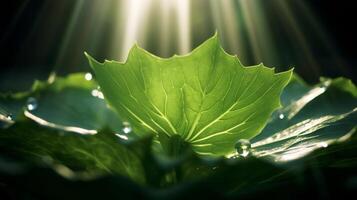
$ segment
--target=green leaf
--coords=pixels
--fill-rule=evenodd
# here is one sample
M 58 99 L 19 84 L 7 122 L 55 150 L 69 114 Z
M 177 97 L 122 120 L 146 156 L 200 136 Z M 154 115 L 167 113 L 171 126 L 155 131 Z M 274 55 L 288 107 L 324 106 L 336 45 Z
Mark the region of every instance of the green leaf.
M 185 56 L 177 56 L 167 59 L 158 58 L 135 45 L 131 50 L 126 62 L 106 61 L 102 64 L 97 62 L 87 54 L 88 59 L 106 99 L 109 103 L 118 113 L 123 120 L 128 121 L 142 134 L 163 133 L 172 136 L 178 134 L 186 141 L 192 144 L 194 151 L 202 155 L 219 156 L 234 152 L 234 144 L 239 139 L 250 139 L 257 135 L 264 127 L 271 113 L 280 106 L 279 96 L 291 77 L 292 70 L 275 74 L 273 69 L 260 65 L 249 67 L 244 67 L 237 58 L 226 54 L 220 46 L 217 36 L 214 36 L 196 49 L 190 54 Z
M 39 163 L 39 165 L 45 164 L 51 167 L 64 177 L 71 179 L 75 179 L 79 178 L 90 179 L 103 174 L 119 174 L 130 178 L 139 183 L 145 183 L 145 175 L 142 162 L 142 157 L 148 146 L 146 139 L 137 141 L 126 145 L 126 141 L 119 138 L 111 131 L 106 129 L 94 135 L 85 135 L 57 130 L 52 128 L 41 126 L 28 119 L 21 119 L 12 126 L 6 129 L 0 129 L 0 147 L 2 154 L 14 158 L 21 158 L 31 163 Z
M 117 111 L 122 118 L 118 118 L 103 100 L 93 96 L 91 91 L 99 89 L 94 81 L 86 81 L 83 74 L 76 74 L 63 78 L 57 78 L 54 83 L 39 82 L 28 92 L 0 96 L 0 121 L 10 125 L 0 129 L 0 163 L 1 193 L 4 188 L 28 198 L 57 199 L 100 198 L 104 193 L 114 198 L 186 198 L 196 195 L 223 198 L 263 198 L 274 195 L 285 200 L 296 193 L 307 193 L 321 189 L 320 178 L 332 194 L 339 195 L 355 191 L 356 183 L 355 175 L 357 151 L 356 123 L 357 119 L 357 88 L 351 81 L 343 78 L 332 79 L 324 78 L 315 86 L 309 86 L 294 75 L 280 97 L 282 106 L 268 120 L 254 114 L 260 112 L 264 115 L 273 110 L 279 105 L 279 95 L 291 72 L 276 74 L 270 69 L 260 66 L 244 68 L 236 58 L 227 55 L 220 49 L 217 38 L 213 38 L 187 56 L 164 59 L 157 58 L 135 46 L 125 64 L 112 61 L 100 64 L 93 60 L 94 69 L 103 73 L 99 79 L 106 84 L 107 90 L 112 87 L 118 90 L 112 93 L 104 92 L 114 109 L 117 102 L 127 107 Z M 228 113 L 232 118 L 218 121 L 199 135 L 199 131 L 193 130 L 189 139 L 189 132 L 181 132 L 177 130 L 192 130 L 191 125 L 185 122 L 180 109 L 188 110 L 200 103 L 204 106 L 219 100 L 202 113 L 196 124 L 197 130 L 208 125 L 203 119 L 222 115 L 225 104 L 231 103 L 234 95 L 241 95 L 234 112 Z M 202 154 L 225 155 L 232 153 L 235 140 L 242 138 L 251 138 L 252 148 L 248 157 L 206 159 L 196 155 L 191 148 Z M 258 126 L 248 130 L 257 132 L 248 137 L 240 128 L 232 135 L 225 133 L 211 138 L 212 130 L 225 129 L 232 123 L 239 125 L 248 110 L 255 117 L 245 123 L 250 126 L 257 120 Z M 137 138 L 127 141 L 117 137 L 123 127 L 120 119 L 131 120 L 134 132 L 124 136 L 146 135 L 156 131 L 155 140 L 151 138 Z M 177 96 L 177 88 L 181 83 L 185 85 L 181 90 L 187 94 L 184 106 Z M 27 109 L 28 98 L 35 98 L 38 104 L 36 109 Z M 265 99 L 272 94 L 264 83 L 267 79 L 274 92 L 272 99 Z M 138 121 L 127 109 L 133 110 L 135 115 L 149 121 Z M 266 91 L 263 96 L 255 97 L 260 90 Z M 190 122 L 195 122 L 196 115 L 191 114 Z M 202 143 L 196 141 L 204 137 L 210 137 Z M 142 122 L 154 129 L 143 128 Z M 280 85 L 280 90 L 274 89 L 274 84 Z M 162 149 L 156 150 L 159 141 Z M 12 120 L 6 117 L 11 112 Z M 239 76 L 238 71 L 245 75 Z M 261 134 L 255 135 L 262 129 Z M 259 84 L 260 89 L 254 87 Z
M 252 147 L 254 148 L 254 155 L 259 157 L 262 156 L 268 156 L 273 158 L 275 162 L 294 160 L 300 158 L 317 149 L 327 147 L 333 143 L 345 141 L 351 137 L 356 131 L 357 125 L 357 88 L 350 80 L 343 78 L 331 79 L 323 78 L 320 83 L 312 87 L 307 85 L 295 76 L 291 81 L 282 94 L 282 101 L 283 107 L 275 112 L 272 116 L 269 123 L 262 132 L 262 134 L 253 139 Z
M 94 92 L 100 93 L 97 83 L 93 80 L 85 80 L 85 74 L 79 73 L 73 74 L 66 77 L 57 77 L 53 82 L 37 81 L 33 85 L 31 90 L 26 92 L 14 94 L 0 94 L 0 116 L 12 115 L 12 120 L 16 120 L 17 116 L 22 114 L 25 109 L 25 115 L 30 118 L 45 125 L 84 133 L 95 133 L 97 130 L 107 126 L 118 133 L 122 134 L 122 124 L 115 112 L 106 105 L 105 101 L 97 96 L 93 96 Z

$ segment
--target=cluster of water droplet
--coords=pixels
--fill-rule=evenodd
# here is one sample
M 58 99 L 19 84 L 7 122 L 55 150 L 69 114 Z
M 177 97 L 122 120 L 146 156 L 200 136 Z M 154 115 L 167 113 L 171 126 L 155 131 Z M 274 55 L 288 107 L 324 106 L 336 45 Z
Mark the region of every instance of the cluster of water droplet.
M 100 90 L 100 88 L 98 85 L 97 89 L 93 89 L 91 92 L 91 95 L 98 98 L 103 99 L 104 99 L 104 95 L 103 94 Z
M 104 99 L 104 95 L 103 94 L 100 90 L 100 89 L 99 85 L 97 88 L 92 90 L 91 93 L 92 96 L 95 97 L 102 99 Z M 88 72 L 88 73 L 85 74 L 84 77 L 85 80 L 90 81 L 93 79 L 93 75 L 92 74 Z

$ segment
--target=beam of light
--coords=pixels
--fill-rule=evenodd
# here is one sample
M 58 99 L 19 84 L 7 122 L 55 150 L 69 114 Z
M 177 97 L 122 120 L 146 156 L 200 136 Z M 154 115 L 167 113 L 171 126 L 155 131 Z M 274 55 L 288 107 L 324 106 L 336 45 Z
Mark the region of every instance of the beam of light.
M 68 49 L 70 41 L 74 33 L 74 30 L 76 26 L 79 21 L 79 17 L 81 13 L 83 6 L 85 2 L 84 0 L 77 0 L 75 4 L 75 6 L 72 12 L 69 23 L 66 29 L 62 40 L 61 43 L 58 55 L 57 56 L 55 64 L 54 71 L 57 71 L 60 66 L 59 65 L 65 54 Z
M 164 0 L 165 1 L 161 1 L 160 8 L 160 21 L 161 25 L 160 34 L 160 52 L 161 56 L 168 56 L 170 40 L 170 14 L 172 11 L 172 6 L 170 1 Z
M 100 38 L 103 36 L 101 34 L 103 29 L 105 29 L 106 23 L 106 19 L 108 19 L 108 16 L 104 14 L 104 13 L 108 12 L 115 2 L 112 1 L 114 0 L 106 0 L 107 2 L 109 1 L 109 3 L 103 3 L 103 1 L 94 1 L 90 11 L 91 13 L 92 26 L 90 27 L 89 32 L 92 33 L 88 36 L 90 36 L 89 40 L 90 42 L 89 47 L 86 51 L 93 53 L 92 51 L 95 51 L 102 41 Z
M 256 25 L 254 23 L 252 14 L 250 12 L 249 4 L 247 4 L 251 1 L 239 1 L 240 5 L 242 8 L 243 17 L 245 22 L 247 33 L 248 31 L 249 44 L 250 44 L 252 48 L 252 52 L 254 56 L 255 62 L 262 60 L 262 50 L 260 46 L 260 44 L 258 40 L 258 34 L 256 29 Z
M 190 5 L 189 0 L 176 0 L 177 11 L 178 27 L 178 50 L 180 54 L 184 54 L 189 52 L 191 50 L 190 23 Z
M 224 33 L 222 23 L 223 25 L 222 21 L 223 21 L 221 17 L 221 13 L 219 7 L 220 5 L 218 1 L 214 0 L 210 0 L 209 3 L 210 3 L 210 7 L 212 14 L 214 27 L 220 34 L 221 32 L 220 39 L 223 40 L 224 40 L 225 36 L 223 33 Z
M 230 52 L 239 55 L 239 57 L 246 57 L 246 52 L 244 49 L 244 43 L 242 39 L 242 35 L 243 30 L 241 28 L 241 24 L 239 15 L 241 14 L 236 11 L 235 5 L 233 1 L 222 1 L 210 0 L 210 6 L 213 17 L 213 22 L 214 26 L 218 32 L 219 36 L 223 43 L 228 48 Z
M 2 38 L 0 38 L 0 44 L 1 44 L 7 40 L 8 38 L 13 32 L 23 12 L 27 6 L 29 2 L 29 0 L 26 0 L 22 2 L 22 3 L 19 7 L 18 11 L 17 11 L 15 16 L 12 20 L 9 26 L 3 30 L 7 30 L 6 31 Z
M 221 9 L 223 15 L 223 19 L 225 23 L 224 25 L 226 32 L 229 48 L 232 50 L 238 51 L 242 49 L 241 46 L 243 44 L 241 40 L 240 41 L 241 37 L 241 32 L 238 28 L 239 26 L 236 14 L 235 13 L 234 5 L 232 1 L 219 1 L 221 2 L 218 2 L 222 4 Z
M 293 43 L 294 52 L 296 57 L 307 62 L 309 67 L 304 67 L 305 71 L 311 70 L 315 75 L 319 75 L 319 69 L 309 42 L 310 37 L 307 38 L 300 20 L 308 22 L 309 30 L 313 30 L 316 38 L 321 46 L 326 47 L 325 51 L 331 58 L 332 64 L 338 63 L 342 66 L 342 62 L 329 42 L 328 33 L 324 32 L 306 4 L 300 1 L 290 3 L 283 0 L 271 1 L 272 7 L 267 7 L 262 1 L 242 0 L 199 0 L 195 1 L 185 0 L 117 0 L 89 1 L 79 0 L 72 4 L 60 3 L 48 3 L 51 1 L 45 1 L 31 26 L 33 31 L 28 34 L 31 42 L 34 36 L 38 37 L 39 30 L 41 31 L 50 23 L 63 23 L 62 19 L 57 19 L 56 14 L 69 17 L 69 21 L 62 33 L 57 33 L 63 37 L 57 42 L 52 42 L 58 35 L 52 31 L 44 32 L 43 40 L 38 47 L 48 48 L 48 52 L 58 49 L 58 54 L 54 56 L 55 72 L 64 63 L 84 65 L 77 56 L 71 57 L 69 51 L 80 54 L 85 50 L 97 53 L 101 51 L 101 56 L 122 60 L 126 58 L 130 47 L 136 42 L 145 49 L 165 57 L 174 52 L 184 54 L 190 51 L 193 44 L 197 44 L 208 38 L 207 32 L 213 32 L 217 29 L 220 38 L 224 47 L 231 53 L 237 54 L 241 59 L 251 61 L 250 56 L 254 53 L 254 64 L 261 62 L 268 63 L 273 66 L 276 62 L 285 61 L 288 55 L 282 54 L 279 60 L 277 54 L 279 33 L 275 33 L 269 26 L 270 16 L 266 16 L 269 12 L 268 8 L 273 8 L 276 13 L 272 16 L 278 16 L 282 27 L 280 30 L 286 31 L 289 35 L 284 36 Z M 20 10 L 25 8 L 29 0 L 25 0 Z M 62 14 L 67 8 L 71 8 L 71 12 Z M 61 13 L 56 13 L 54 8 L 60 8 Z M 12 24 L 16 24 L 16 18 Z M 297 66 L 301 69 L 305 66 Z
M 336 62 L 336 63 L 339 67 L 339 69 L 346 71 L 346 67 L 347 65 L 343 59 L 341 57 L 336 51 L 336 47 L 334 47 L 333 43 L 329 42 L 330 41 L 331 41 L 330 37 L 327 35 L 325 30 L 324 29 L 314 16 L 309 6 L 307 6 L 304 2 L 300 1 L 294 1 L 296 4 L 299 10 L 301 10 L 304 14 L 304 16 L 311 25 L 312 28 L 317 34 L 322 43 L 328 51 L 330 55 Z
M 304 59 L 306 59 L 309 64 L 309 66 L 308 70 L 318 76 L 320 73 L 317 62 L 314 59 L 312 55 L 313 55 L 306 39 L 303 33 L 301 28 L 299 27 L 297 22 L 291 11 L 291 9 L 287 3 L 283 0 L 279 0 L 277 4 L 276 5 L 281 9 L 279 9 L 284 17 L 286 21 L 285 25 L 288 25 L 289 30 L 292 35 L 291 38 L 295 39 L 294 43 L 296 43 L 298 47 L 302 48 L 301 49 L 301 53 L 304 55 Z
M 125 5 L 123 5 L 124 12 L 126 12 L 127 19 L 125 20 L 126 22 L 125 26 L 123 30 L 124 32 L 124 36 L 122 42 L 121 53 L 120 57 L 123 59 L 126 59 L 129 50 L 135 42 L 138 42 L 140 36 L 146 34 L 145 26 L 146 26 L 144 22 L 147 17 L 150 6 L 151 0 L 128 0 Z
M 273 64 L 277 61 L 276 48 L 273 38 L 271 34 L 272 30 L 268 29 L 267 22 L 264 10 L 259 2 L 247 0 L 242 0 L 237 3 L 241 8 L 242 16 L 247 33 L 247 36 L 249 40 L 248 46 L 249 44 L 252 48 L 251 52 L 253 55 L 255 63 L 259 63 L 263 62 L 266 63 Z

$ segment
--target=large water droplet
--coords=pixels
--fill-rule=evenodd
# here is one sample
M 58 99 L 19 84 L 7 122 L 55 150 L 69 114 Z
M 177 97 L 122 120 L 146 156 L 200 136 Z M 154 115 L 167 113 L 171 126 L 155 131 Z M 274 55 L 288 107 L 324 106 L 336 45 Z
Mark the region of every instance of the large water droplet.
M 32 97 L 29 97 L 27 100 L 27 110 L 31 111 L 35 110 L 38 106 L 38 103 L 36 99 Z
M 243 139 L 241 139 L 236 142 L 235 146 L 238 156 L 247 157 L 250 153 L 251 148 L 251 144 L 249 140 Z
M 125 134 L 129 134 L 132 130 L 132 128 L 129 122 L 123 122 L 123 126 L 122 129 Z
M 89 72 L 85 74 L 85 79 L 88 81 L 92 80 L 93 77 L 91 73 L 90 74 Z

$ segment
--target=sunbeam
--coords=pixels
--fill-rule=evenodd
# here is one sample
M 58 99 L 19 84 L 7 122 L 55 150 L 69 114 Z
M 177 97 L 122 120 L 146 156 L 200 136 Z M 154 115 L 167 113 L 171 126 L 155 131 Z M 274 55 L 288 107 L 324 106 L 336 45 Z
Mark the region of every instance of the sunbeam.
M 257 64 L 262 62 L 269 66 L 274 66 L 281 70 L 295 66 L 297 73 L 305 73 L 310 77 L 319 77 L 323 70 L 324 65 L 338 66 L 342 73 L 349 74 L 348 68 L 339 51 L 331 41 L 328 34 L 305 1 L 272 0 L 268 2 L 260 0 L 151 0 L 117 0 L 89 1 L 80 0 L 76 1 L 66 1 L 62 3 L 45 2 L 35 16 L 25 43 L 29 46 L 36 42 L 36 47 L 41 50 L 36 57 L 49 59 L 54 71 L 83 71 L 86 65 L 82 55 L 84 50 L 98 55 L 96 57 L 124 61 L 131 47 L 136 43 L 150 52 L 163 57 L 169 57 L 175 54 L 185 54 L 217 31 L 220 39 L 225 50 L 232 54 L 236 54 L 244 64 L 249 65 Z M 2 36 L 0 44 L 4 43 L 16 31 L 18 19 L 32 2 L 27 0 L 19 6 L 16 16 Z M 315 58 L 321 54 L 330 60 L 322 62 Z M 317 48 L 323 48 L 317 52 Z

